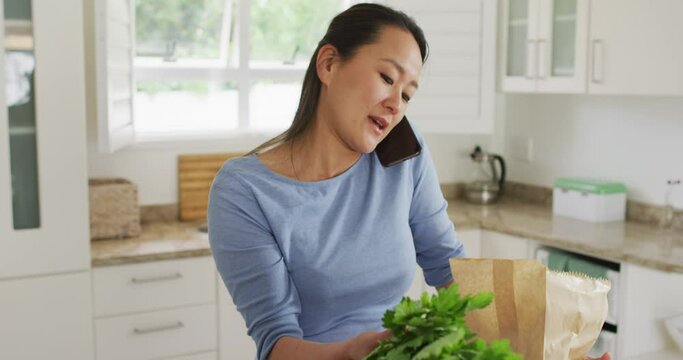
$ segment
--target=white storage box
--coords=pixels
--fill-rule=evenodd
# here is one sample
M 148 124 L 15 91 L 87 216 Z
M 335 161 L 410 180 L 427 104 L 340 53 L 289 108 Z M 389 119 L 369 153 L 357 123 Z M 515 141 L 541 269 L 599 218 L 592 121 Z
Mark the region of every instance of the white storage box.
M 596 180 L 560 178 L 555 183 L 553 194 L 553 214 L 591 222 L 599 222 L 622 221 L 625 219 L 626 207 L 626 189 L 624 185 L 620 183 Z

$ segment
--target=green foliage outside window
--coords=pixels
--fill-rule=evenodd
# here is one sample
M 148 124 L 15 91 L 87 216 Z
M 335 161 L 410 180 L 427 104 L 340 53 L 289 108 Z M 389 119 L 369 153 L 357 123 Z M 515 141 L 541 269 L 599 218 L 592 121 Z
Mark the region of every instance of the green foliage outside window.
M 175 41 L 175 50 L 174 55 L 178 58 L 219 58 L 219 44 L 225 0 L 135 0 L 136 36 L 136 50 L 138 56 L 150 56 L 163 57 L 167 52 L 167 46 Z
M 338 0 L 253 0 L 251 11 L 251 58 L 255 60 L 266 60 L 291 61 L 292 59 L 307 62 L 312 54 L 318 42 L 322 37 L 333 16 L 342 10 L 342 1 Z
M 174 59 L 218 59 L 226 0 L 135 0 L 135 20 L 136 56 Z M 307 62 L 325 31 L 332 17 L 343 9 L 343 0 L 251 0 L 251 10 L 250 47 L 252 60 L 275 61 L 279 63 Z M 137 91 L 149 94 L 180 91 L 204 94 L 208 92 L 208 82 L 201 80 L 195 81 L 142 81 L 137 83 Z M 231 13 L 230 24 L 226 24 L 230 29 L 231 38 L 225 41 L 236 41 L 237 0 L 227 0 Z M 228 54 L 237 44 L 229 43 Z M 231 88 L 234 84 L 221 86 Z

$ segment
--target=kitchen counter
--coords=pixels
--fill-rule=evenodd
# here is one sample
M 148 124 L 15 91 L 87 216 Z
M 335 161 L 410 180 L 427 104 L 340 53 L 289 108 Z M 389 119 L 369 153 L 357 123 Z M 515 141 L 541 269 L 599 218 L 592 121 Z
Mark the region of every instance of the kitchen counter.
M 683 231 L 679 230 L 666 233 L 659 230 L 656 226 L 633 222 L 616 222 L 596 224 L 564 217 L 553 216 L 551 207 L 505 199 L 498 204 L 485 206 L 469 204 L 463 201 L 450 201 L 448 212 L 457 229 L 466 229 L 479 228 L 535 240 L 541 244 L 618 262 L 625 261 L 664 271 L 683 273 Z
M 197 228 L 204 222 L 177 222 L 159 222 L 143 224 L 140 236 L 132 238 L 120 239 L 92 240 L 91 245 L 91 262 L 93 267 L 162 260 L 211 255 L 207 233 L 198 232 Z
M 620 222 L 600 224 L 594 224 L 562 217 L 553 217 L 550 207 L 509 199 L 504 199 L 500 203 L 486 206 L 469 204 L 459 200 L 449 202 L 448 214 L 455 224 L 456 230 L 479 229 L 490 230 L 538 241 L 539 243 L 617 262 L 625 261 L 665 271 L 683 273 L 683 231 L 678 230 L 667 234 L 663 233 L 654 226 L 631 222 Z M 91 251 L 92 267 L 199 256 L 207 256 L 211 254 L 207 234 L 196 231 L 200 223 L 160 222 L 143 225 L 140 237 L 126 239 L 96 240 L 92 242 Z

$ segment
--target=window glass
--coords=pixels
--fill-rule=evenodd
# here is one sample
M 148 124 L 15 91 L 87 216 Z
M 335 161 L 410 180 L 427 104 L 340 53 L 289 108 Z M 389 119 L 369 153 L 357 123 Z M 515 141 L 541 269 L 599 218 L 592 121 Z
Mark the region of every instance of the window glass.
M 34 80 L 36 63 L 34 53 L 31 7 L 31 0 L 4 2 L 4 18 L 5 36 L 4 43 L 5 85 L 5 100 L 9 126 L 10 167 L 12 192 L 13 229 L 28 229 L 39 228 L 41 223 L 40 208 L 37 133 Z
M 136 47 L 135 70 L 136 86 L 134 118 L 137 139 L 162 137 L 166 134 L 176 137 L 188 134 L 214 134 L 235 131 L 281 131 L 290 125 L 297 106 L 305 67 L 332 18 L 349 4 L 347 0 L 135 0 L 135 27 Z M 241 23 L 250 23 L 248 43 L 238 43 Z M 238 66 L 239 53 L 248 50 L 250 56 L 248 66 Z M 238 6 L 248 6 L 249 21 L 239 21 Z M 248 101 L 238 101 L 238 91 L 244 91 L 239 96 L 248 96 Z M 239 114 L 249 114 L 248 119 L 239 119 Z M 232 82 L 221 83 L 214 79 L 228 79 Z
M 228 61 L 233 51 L 233 44 L 236 10 L 235 2 L 231 0 L 135 0 L 135 22 L 136 56 L 143 59 L 170 62 L 186 59 L 207 59 Z
M 574 76 L 575 70 L 575 63 L 576 21 L 577 5 L 576 0 L 563 0 L 561 1 L 555 0 L 553 4 L 553 28 L 552 71 L 552 75 L 556 77 L 570 77 Z
M 251 44 L 250 67 L 278 67 L 295 64 L 303 66 L 307 65 L 319 41 L 322 37 L 333 16 L 342 11 L 345 2 L 341 0 L 252 0 L 250 38 Z
M 290 82 L 260 81 L 253 84 L 250 95 L 250 128 L 254 129 L 263 130 L 281 131 L 287 128 L 292 122 L 299 100 L 301 88 L 301 82 Z
M 508 31 L 507 75 L 508 76 L 524 76 L 526 69 L 527 43 L 528 9 L 528 0 L 509 0 L 509 7 Z
M 230 131 L 238 128 L 238 114 L 237 110 L 238 98 L 236 84 L 232 82 L 186 81 L 139 81 L 137 85 L 137 91 L 135 101 L 135 129 L 137 134 L 144 136 L 162 135 L 166 133 L 173 133 L 179 135 L 190 135 L 194 133 L 211 133 L 217 131 Z

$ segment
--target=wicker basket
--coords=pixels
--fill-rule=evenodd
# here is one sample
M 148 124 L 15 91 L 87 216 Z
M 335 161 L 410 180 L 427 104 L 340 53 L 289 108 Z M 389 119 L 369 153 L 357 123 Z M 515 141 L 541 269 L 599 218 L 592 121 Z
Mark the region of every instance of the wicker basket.
M 90 230 L 91 239 L 119 238 L 139 236 L 140 232 L 140 212 L 137 201 L 137 189 L 136 185 L 125 179 L 118 178 L 114 179 L 89 179 Z

